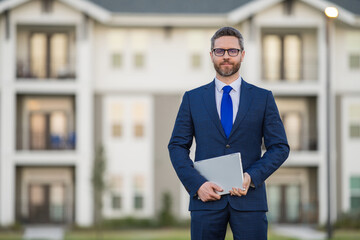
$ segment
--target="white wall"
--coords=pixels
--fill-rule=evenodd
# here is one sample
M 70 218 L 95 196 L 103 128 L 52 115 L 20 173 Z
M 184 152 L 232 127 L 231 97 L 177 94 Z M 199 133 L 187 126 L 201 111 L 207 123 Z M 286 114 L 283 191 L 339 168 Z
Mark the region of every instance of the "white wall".
M 360 106 L 360 94 L 357 96 L 344 96 L 341 103 L 341 110 L 342 108 L 341 116 L 341 120 L 342 124 L 341 129 L 341 137 L 343 141 L 341 145 L 342 151 L 341 162 L 342 160 L 342 174 L 341 172 L 342 180 L 341 178 L 342 186 L 342 211 L 347 212 L 350 210 L 350 176 L 360 176 L 360 163 L 358 157 L 360 154 L 360 138 L 350 138 L 350 106 L 355 105 Z
M 107 161 L 106 166 L 106 177 L 108 190 L 105 197 L 104 215 L 109 218 L 116 217 L 132 216 L 145 217 L 154 217 L 153 195 L 154 191 L 154 176 L 153 141 L 154 137 L 153 128 L 153 100 L 150 94 L 143 94 L 109 95 L 103 98 L 103 138 L 103 144 Z M 144 197 L 144 209 L 134 209 L 135 179 L 138 175 L 143 178 L 142 194 Z M 122 208 L 118 210 L 113 210 L 111 206 L 111 192 L 120 192 L 122 199 Z M 144 127 L 144 135 L 138 138 L 134 134 L 134 125 L 138 116 L 140 121 Z M 113 137 L 112 132 L 113 123 L 121 124 L 122 135 L 118 137 Z M 117 177 L 120 178 L 121 182 L 118 187 L 111 186 L 112 179 Z M 137 103 L 144 107 L 137 117 L 134 116 Z
M 143 29 L 139 28 L 130 29 L 128 28 L 108 28 L 101 25 L 96 25 L 95 32 L 96 40 L 94 53 L 97 57 L 95 63 L 97 67 L 95 71 L 96 85 L 97 91 L 111 91 L 118 90 L 122 91 L 159 92 L 182 92 L 209 82 L 214 78 L 214 73 L 209 54 L 210 50 L 210 38 L 217 29 L 197 29 L 175 28 L 169 31 L 169 36 L 167 36 L 164 29 L 160 28 Z M 111 54 L 117 51 L 123 53 L 123 67 L 120 69 L 113 69 L 111 65 Z M 137 50 L 145 54 L 145 66 L 141 69 L 134 68 L 134 54 Z M 201 56 L 202 63 L 200 69 L 193 69 L 190 65 L 190 57 L 192 52 L 198 52 Z M 199 42 L 196 50 L 189 44 L 191 40 Z M 135 38 L 143 39 L 145 41 L 134 41 Z

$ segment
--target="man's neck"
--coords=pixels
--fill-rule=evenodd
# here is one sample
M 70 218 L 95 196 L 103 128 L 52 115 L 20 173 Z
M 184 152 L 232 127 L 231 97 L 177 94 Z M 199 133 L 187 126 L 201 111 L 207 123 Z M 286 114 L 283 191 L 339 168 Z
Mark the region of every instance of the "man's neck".
M 228 85 L 230 85 L 230 84 L 238 79 L 240 75 L 239 72 L 236 73 L 230 76 L 225 77 L 218 74 L 217 72 L 216 77 L 216 78 L 222 82 Z

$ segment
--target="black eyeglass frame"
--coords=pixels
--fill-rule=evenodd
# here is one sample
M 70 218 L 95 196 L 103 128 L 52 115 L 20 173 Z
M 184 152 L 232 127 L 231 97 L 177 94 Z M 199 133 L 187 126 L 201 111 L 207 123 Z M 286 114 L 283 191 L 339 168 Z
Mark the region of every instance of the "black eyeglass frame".
M 219 48 L 213 48 L 212 51 L 215 56 L 220 57 L 224 56 L 226 51 L 230 57 L 234 57 L 238 56 L 241 51 L 242 53 L 242 50 L 241 49 L 231 48 L 227 49 Z M 223 54 L 216 54 L 215 52 L 217 49 L 222 50 L 223 50 Z M 230 51 L 232 50 L 237 50 L 237 51 L 236 55 L 234 55 L 230 54 L 229 50 Z

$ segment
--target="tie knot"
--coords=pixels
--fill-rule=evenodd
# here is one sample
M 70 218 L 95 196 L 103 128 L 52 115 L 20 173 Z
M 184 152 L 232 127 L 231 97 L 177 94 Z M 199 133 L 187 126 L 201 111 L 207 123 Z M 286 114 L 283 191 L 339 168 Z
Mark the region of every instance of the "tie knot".
M 227 94 L 229 94 L 229 93 L 232 89 L 232 87 L 228 85 L 223 87 L 223 92 Z

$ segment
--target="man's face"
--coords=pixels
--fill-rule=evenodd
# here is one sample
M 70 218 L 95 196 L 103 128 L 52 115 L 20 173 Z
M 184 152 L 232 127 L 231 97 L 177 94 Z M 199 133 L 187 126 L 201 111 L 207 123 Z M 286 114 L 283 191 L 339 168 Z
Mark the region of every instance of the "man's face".
M 242 62 L 245 54 L 245 51 L 240 51 L 237 56 L 230 56 L 228 51 L 225 52 L 223 56 L 216 56 L 212 50 L 210 53 L 210 55 L 216 71 L 220 76 L 227 77 L 231 76 L 239 71 Z M 227 50 L 230 49 L 241 49 L 238 38 L 237 38 L 233 36 L 224 36 L 219 38 L 214 41 L 214 49 L 218 48 Z

